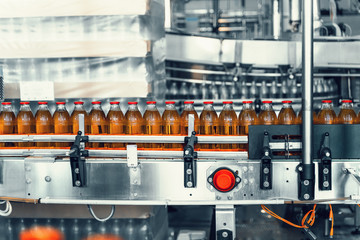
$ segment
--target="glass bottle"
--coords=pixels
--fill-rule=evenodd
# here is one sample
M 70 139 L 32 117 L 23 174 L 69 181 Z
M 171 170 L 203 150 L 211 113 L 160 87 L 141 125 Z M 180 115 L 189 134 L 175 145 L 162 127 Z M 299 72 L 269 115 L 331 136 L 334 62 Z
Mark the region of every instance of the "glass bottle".
M 238 119 L 236 114 L 233 108 L 233 102 L 231 101 L 224 101 L 223 104 L 223 108 L 220 114 L 219 119 L 219 134 L 222 135 L 238 135 Z M 220 145 L 221 150 L 222 149 L 234 150 L 238 150 L 239 146 L 236 144 L 224 144 Z
M 92 108 L 89 114 L 90 122 L 90 134 L 108 134 L 109 130 L 109 126 L 108 121 L 101 107 L 101 102 L 99 101 L 95 101 L 93 102 L 92 103 Z M 104 143 L 93 142 L 91 145 L 92 148 L 102 148 L 104 147 Z
M 147 103 L 147 107 L 143 117 L 145 122 L 145 134 L 148 135 L 161 135 L 162 133 L 162 118 L 156 106 L 156 102 L 154 101 L 148 101 Z M 152 149 L 161 149 L 161 144 L 159 143 L 148 143 L 143 147 L 147 148 Z
M 57 134 L 70 134 L 71 132 L 71 127 L 70 116 L 65 106 L 66 102 L 56 102 L 57 108 L 55 112 L 53 117 L 54 123 L 54 133 Z M 63 148 L 66 147 L 70 147 L 72 143 L 60 142 L 55 142 L 55 147 Z
M 219 133 L 219 121 L 218 116 L 214 108 L 213 107 L 213 102 L 211 101 L 207 101 L 205 102 L 204 103 L 204 107 L 202 112 L 200 116 L 200 134 L 203 135 L 218 135 Z M 216 149 L 217 148 L 216 144 L 201 144 L 200 146 L 202 150 Z
M 75 104 L 75 106 L 73 112 L 72 112 L 70 120 L 72 128 L 72 132 L 73 134 L 77 134 L 79 130 L 79 115 L 82 114 L 84 115 L 84 121 L 85 127 L 84 125 L 85 130 L 85 134 L 89 134 L 90 132 L 90 126 L 88 113 L 85 110 L 83 101 L 77 101 L 73 103 Z
M 335 112 L 332 107 L 332 101 L 330 100 L 323 100 L 321 109 L 317 116 L 317 124 L 336 124 L 337 120 L 337 117 Z
M 342 101 L 341 109 L 337 118 L 338 120 L 338 124 L 356 124 L 358 123 L 356 114 L 354 110 L 353 111 L 352 100 L 342 100 L 341 103 Z
M 262 109 L 259 115 L 259 124 L 262 125 L 274 125 L 278 124 L 278 120 L 276 114 L 273 109 L 272 105 L 272 101 L 263 101 Z
M 253 102 L 251 101 L 243 101 L 243 107 L 239 115 L 239 134 L 242 135 L 249 135 L 249 125 L 254 125 L 258 124 L 258 120 L 257 115 L 253 107 Z M 240 144 L 240 149 L 248 151 L 248 144 Z
M 163 128 L 162 133 L 165 135 L 179 135 L 180 133 L 180 116 L 177 110 L 176 111 L 175 102 L 173 101 L 168 101 L 164 103 L 166 103 L 165 110 L 162 116 L 162 124 Z M 164 146 L 165 149 L 180 149 L 182 148 L 182 144 L 176 143 L 165 143 Z
M 289 125 L 296 124 L 296 114 L 292 107 L 292 101 L 284 100 L 286 101 L 282 101 L 283 105 L 282 109 L 281 109 L 279 114 L 278 119 L 279 124 L 284 125 Z
M 138 108 L 138 102 L 128 102 L 128 109 L 125 115 L 125 134 L 132 135 L 137 135 L 144 134 L 144 120 L 141 113 Z M 137 144 L 138 148 L 144 147 L 143 146 L 143 144 Z
M 303 115 L 302 111 L 302 108 L 301 108 L 296 119 L 295 124 L 302 124 L 302 113 Z M 313 123 L 316 124 L 317 124 L 317 115 L 315 111 L 313 111 Z
M 0 134 L 15 134 L 16 132 L 16 126 L 17 126 L 15 114 L 12 108 L 11 102 L 3 102 L 2 105 L 3 108 L 1 113 L 0 116 Z M 8 142 L 4 142 L 6 143 L 1 142 L 0 145 L 2 147 L 14 147 L 15 145 L 14 143 Z
M 32 134 L 36 133 L 35 123 L 35 119 L 30 107 L 29 102 L 20 102 L 20 109 L 17 118 L 17 130 L 18 134 Z M 17 143 L 18 147 L 33 147 L 35 143 L 25 142 L 21 142 Z
M 125 124 L 125 118 L 123 113 L 122 112 L 118 101 L 112 101 L 114 102 L 110 102 L 110 109 L 108 113 L 107 118 L 109 122 L 109 134 L 114 135 L 124 134 L 125 132 L 125 127 L 124 122 Z M 112 148 L 122 148 L 124 147 L 124 143 L 110 143 L 112 144 L 107 144 Z
M 48 107 L 47 102 L 39 102 L 38 101 L 39 107 L 35 115 L 36 129 L 36 133 L 39 134 L 50 134 L 54 132 L 53 119 Z M 47 142 L 39 142 L 35 144 L 38 147 L 51 147 L 53 143 Z
M 200 121 L 197 113 L 195 110 L 193 105 L 194 101 L 185 101 L 184 104 L 184 109 L 180 116 L 181 120 L 181 134 L 184 135 L 188 136 L 188 123 L 189 115 L 192 114 L 194 115 L 194 129 L 197 135 L 200 131 Z

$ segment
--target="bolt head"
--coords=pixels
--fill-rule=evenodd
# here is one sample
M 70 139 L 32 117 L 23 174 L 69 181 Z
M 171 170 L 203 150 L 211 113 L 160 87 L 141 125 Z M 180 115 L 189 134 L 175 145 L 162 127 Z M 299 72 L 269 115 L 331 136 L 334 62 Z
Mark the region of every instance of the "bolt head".
M 27 180 L 26 178 L 26 184 L 31 184 L 32 180 L 28 178 Z
M 265 181 L 263 184 L 263 186 L 267 188 L 268 186 L 269 188 L 269 184 L 270 185 L 268 181 Z
M 307 186 L 308 186 L 310 182 L 308 181 L 310 180 L 304 180 L 304 185 Z
M 208 181 L 211 183 L 213 180 L 211 177 L 207 179 L 209 180 Z
M 298 167 L 298 169 L 301 173 L 303 170 L 303 169 L 300 165 L 300 167 Z
M 80 171 L 79 168 L 75 168 L 75 170 L 74 170 L 76 174 L 79 174 Z
M 268 170 L 270 169 L 266 167 L 266 168 L 263 169 L 263 173 L 266 174 L 267 174 L 271 171 Z
M 223 232 L 222 235 L 222 237 L 227 238 L 228 237 L 228 233 L 227 232 Z
M 323 183 L 323 187 L 327 187 L 325 188 L 329 187 L 329 182 L 328 181 L 324 181 Z
M 329 173 L 329 169 L 328 168 L 324 168 L 323 171 L 324 174 L 328 174 Z
M 326 157 L 330 157 L 330 152 L 326 152 L 325 155 Z
M 264 155 L 267 156 L 269 156 L 269 152 L 267 151 L 265 151 Z
M 187 187 L 192 187 L 193 185 L 193 183 L 189 181 L 188 183 L 187 181 Z
M 308 194 L 304 194 L 304 199 L 306 200 L 310 199 L 310 195 Z
M 45 179 L 46 182 L 51 182 L 51 177 L 50 176 L 46 176 Z
M 242 180 L 240 178 L 236 178 L 236 182 L 240 182 Z
M 218 200 L 221 200 L 221 197 L 220 196 L 216 196 L 217 201 Z
M 78 179 L 76 182 L 75 180 L 75 185 L 79 187 L 80 185 L 81 187 L 81 183 Z
M 232 197 L 230 196 L 227 197 L 228 200 L 232 200 Z
M 191 169 L 187 169 L 186 172 L 186 173 L 190 175 L 191 173 L 192 175 L 192 170 Z

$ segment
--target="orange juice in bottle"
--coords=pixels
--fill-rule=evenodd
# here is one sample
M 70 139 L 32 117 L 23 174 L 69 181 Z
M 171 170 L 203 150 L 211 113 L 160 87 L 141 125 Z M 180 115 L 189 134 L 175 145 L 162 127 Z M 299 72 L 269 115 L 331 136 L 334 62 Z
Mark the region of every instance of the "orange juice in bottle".
M 194 108 L 193 103 L 195 102 L 191 101 L 185 101 L 184 103 L 185 105 L 184 109 L 181 115 L 180 114 L 181 122 L 181 134 L 184 135 L 188 135 L 188 123 L 189 115 L 192 114 L 194 115 L 194 129 L 197 135 L 200 131 L 200 121 L 197 113 Z
M 223 108 L 220 114 L 219 119 L 219 134 L 222 135 L 238 135 L 238 119 L 236 114 L 233 108 L 233 102 L 231 101 L 224 101 L 223 104 Z M 238 150 L 239 146 L 236 144 L 224 144 L 220 145 L 221 150 L 222 149 L 234 150 Z
M 57 134 L 70 134 L 72 129 L 71 128 L 70 116 L 65 106 L 66 102 L 56 102 L 57 108 L 53 116 L 54 126 L 54 133 Z M 71 145 L 71 143 L 61 142 L 55 142 L 55 147 L 63 148 L 72 146 Z
M 39 134 L 51 134 L 54 132 L 53 119 L 48 107 L 47 102 L 38 102 L 39 106 L 39 107 L 35 115 L 36 129 L 36 133 Z M 39 142 L 35 144 L 38 147 L 51 147 L 53 144 L 49 142 Z
M 278 120 L 276 114 L 273 109 L 272 105 L 272 101 L 263 101 L 262 109 L 259 115 L 259 124 L 262 125 L 274 125 L 278 124 Z
M 110 109 L 108 113 L 107 118 L 109 122 L 109 134 L 113 135 L 117 135 L 124 134 L 125 132 L 125 125 L 124 127 L 125 119 L 124 115 L 122 112 L 118 101 L 112 101 L 114 102 L 110 102 Z M 112 143 L 108 145 L 112 147 L 110 148 L 122 148 L 125 146 L 124 143 Z
M 175 102 L 173 101 L 167 101 L 166 104 L 165 110 L 162 116 L 162 123 L 163 129 L 162 133 L 165 135 L 179 135 L 181 134 L 180 129 L 180 116 L 178 112 L 175 107 Z M 182 144 L 176 143 L 165 143 L 164 146 L 165 149 L 182 149 Z
M 20 108 L 19 112 L 17 116 L 17 130 L 18 134 L 32 134 L 36 133 L 35 124 L 35 119 L 30 107 L 29 102 L 20 102 Z M 25 142 L 20 142 L 16 144 L 19 147 L 33 147 L 35 143 Z
M 137 106 L 138 102 L 128 102 L 128 109 L 125 115 L 125 134 L 132 135 L 139 135 L 144 134 L 144 121 L 142 115 Z M 138 148 L 144 147 L 143 146 L 143 144 L 137 144 Z M 136 143 L 132 143 L 130 144 L 134 144 Z
M 343 100 L 341 101 L 342 103 L 340 109 L 341 107 L 341 109 L 337 118 L 338 122 L 336 123 L 341 124 L 357 124 L 357 117 L 352 105 L 352 100 Z
M 302 124 L 302 108 L 301 108 L 298 114 L 296 119 L 295 124 Z M 316 124 L 317 124 L 317 115 L 315 111 L 313 111 L 313 123 Z
M 85 123 L 84 129 L 86 134 L 89 134 L 90 132 L 90 126 L 88 114 L 85 110 L 83 101 L 78 101 L 74 102 L 75 106 L 73 111 L 71 115 L 70 122 L 71 122 L 72 134 L 78 135 L 77 134 L 79 130 L 79 115 L 82 114 L 84 115 L 84 125 Z
M 99 101 L 96 101 L 92 102 L 92 108 L 89 115 L 90 125 L 90 134 L 108 134 L 109 128 L 108 121 L 101 107 L 101 102 Z M 104 147 L 104 143 L 93 142 L 90 147 L 97 148 L 102 148 Z
M 200 134 L 203 135 L 218 135 L 219 133 L 219 121 L 218 116 L 214 108 L 213 107 L 213 102 L 211 101 L 207 101 L 205 102 L 204 103 L 204 107 L 202 112 L 200 116 Z M 215 148 L 217 148 L 216 144 L 201 144 L 200 146 L 201 150 L 217 149 Z
M 148 135 L 161 135 L 162 133 L 162 118 L 156 106 L 156 102 L 154 101 L 148 101 L 147 103 L 147 107 L 143 117 L 144 118 L 145 126 L 145 134 Z M 161 149 L 161 143 L 148 143 L 144 145 L 144 147 L 150 149 Z
M 242 135 L 249 135 L 249 125 L 254 125 L 258 124 L 258 120 L 257 115 L 252 105 L 253 102 L 251 101 L 243 101 L 243 106 L 242 110 L 239 115 L 239 134 Z M 243 150 L 248 150 L 248 144 L 240 144 L 240 149 Z
M 292 107 L 292 101 L 284 100 L 286 101 L 282 101 L 283 105 L 282 109 L 280 111 L 278 118 L 278 123 L 281 125 L 289 125 L 296 124 L 296 114 Z
M 317 116 L 317 124 L 336 124 L 337 122 L 337 117 L 335 112 L 333 109 L 331 100 L 323 100 L 321 109 Z
M 3 102 L 2 105 L 3 108 L 1 113 L 0 116 L 0 134 L 15 134 L 16 132 L 16 126 L 17 126 L 16 122 L 16 118 L 14 112 L 12 108 L 11 102 Z M 4 142 L 6 143 L 0 142 L 0 147 L 14 147 L 15 145 L 14 143 L 10 142 Z

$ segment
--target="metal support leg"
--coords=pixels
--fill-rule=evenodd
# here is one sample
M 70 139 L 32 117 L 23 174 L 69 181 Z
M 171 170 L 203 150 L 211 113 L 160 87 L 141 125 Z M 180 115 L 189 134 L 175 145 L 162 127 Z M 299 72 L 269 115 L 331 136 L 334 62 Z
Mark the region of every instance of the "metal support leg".
M 352 233 L 353 234 L 359 235 L 360 233 L 360 209 L 359 207 L 355 205 L 354 219 L 354 223 L 355 229 Z
M 216 239 L 219 240 L 234 240 L 236 236 L 235 214 L 235 209 L 233 205 L 217 205 L 215 209 L 215 217 L 216 235 Z

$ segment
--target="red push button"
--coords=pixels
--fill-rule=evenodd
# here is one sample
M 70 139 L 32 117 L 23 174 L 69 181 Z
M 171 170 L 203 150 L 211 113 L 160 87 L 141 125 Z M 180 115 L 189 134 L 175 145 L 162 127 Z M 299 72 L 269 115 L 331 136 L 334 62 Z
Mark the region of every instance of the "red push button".
M 225 192 L 232 190 L 234 188 L 236 181 L 236 179 L 233 173 L 229 170 L 225 169 L 221 169 L 215 173 L 213 179 L 213 183 L 215 188 L 220 191 Z

